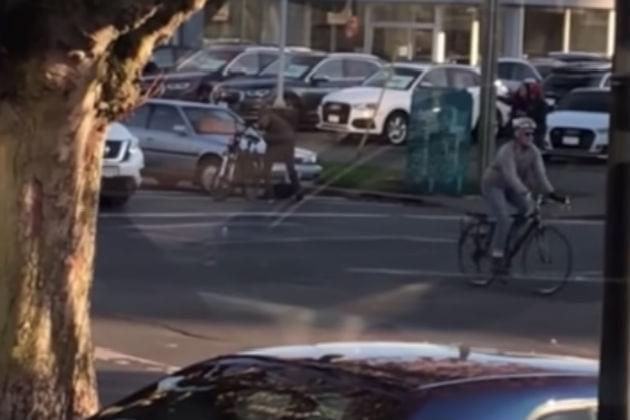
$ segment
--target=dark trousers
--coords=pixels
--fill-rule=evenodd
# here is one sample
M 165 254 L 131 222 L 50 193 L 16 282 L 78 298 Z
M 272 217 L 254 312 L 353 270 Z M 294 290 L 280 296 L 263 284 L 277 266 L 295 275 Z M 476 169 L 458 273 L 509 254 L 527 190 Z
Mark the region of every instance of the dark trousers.
M 293 148 L 280 147 L 276 146 L 270 146 L 267 150 L 265 157 L 264 171 L 263 172 L 265 179 L 265 186 L 267 195 L 272 196 L 274 195 L 272 180 L 273 173 L 272 171 L 274 163 L 284 163 L 289 178 L 292 191 L 292 194 L 299 194 L 301 191 L 301 186 L 298 174 L 295 165 L 294 152 Z

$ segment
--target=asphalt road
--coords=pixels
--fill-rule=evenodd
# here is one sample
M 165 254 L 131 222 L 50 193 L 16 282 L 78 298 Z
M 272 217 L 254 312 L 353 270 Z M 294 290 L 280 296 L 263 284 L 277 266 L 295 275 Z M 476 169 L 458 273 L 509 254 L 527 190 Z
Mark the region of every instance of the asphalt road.
M 592 356 L 597 354 L 601 302 L 602 222 L 567 220 L 555 223 L 569 236 L 575 250 L 576 278 L 560 295 L 549 299 L 531 295 L 522 283 L 498 284 L 487 290 L 470 288 L 456 270 L 456 245 L 460 216 L 438 209 L 332 198 L 312 198 L 296 207 L 286 203 L 247 203 L 237 198 L 220 204 L 193 192 L 141 191 L 123 212 L 104 211 L 100 216 L 96 278 L 93 291 L 93 321 L 103 401 L 107 403 L 171 369 L 220 354 L 259 347 L 341 340 L 394 340 L 454 343 L 527 352 L 535 351 Z

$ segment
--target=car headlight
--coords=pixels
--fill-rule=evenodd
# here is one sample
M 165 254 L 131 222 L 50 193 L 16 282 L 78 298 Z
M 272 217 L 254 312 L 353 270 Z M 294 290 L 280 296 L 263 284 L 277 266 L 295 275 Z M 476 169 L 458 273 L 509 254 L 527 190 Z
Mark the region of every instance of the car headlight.
M 254 90 L 249 90 L 245 93 L 247 97 L 254 98 L 264 98 L 270 95 L 272 90 L 268 89 L 256 89 Z
M 372 103 L 364 103 L 360 104 L 356 104 L 352 106 L 352 107 L 356 114 L 360 118 L 373 118 L 377 111 L 379 105 Z

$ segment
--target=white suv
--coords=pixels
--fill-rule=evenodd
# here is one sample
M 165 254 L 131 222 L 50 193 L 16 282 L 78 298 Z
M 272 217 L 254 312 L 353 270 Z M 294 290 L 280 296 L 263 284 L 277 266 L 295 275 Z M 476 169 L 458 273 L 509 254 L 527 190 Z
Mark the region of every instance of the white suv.
M 140 186 L 142 181 L 141 172 L 144 167 L 144 157 L 139 145 L 138 139 L 124 126 L 118 123 L 111 123 L 106 136 L 102 174 L 101 197 L 107 205 L 118 207 L 123 206 Z
M 480 77 L 477 68 L 461 65 L 438 65 L 407 63 L 398 63 L 389 68 L 385 68 L 368 79 L 362 86 L 340 90 L 324 97 L 318 110 L 319 120 L 318 129 L 350 134 L 359 134 L 382 135 L 390 144 L 398 145 L 404 143 L 407 138 L 413 92 L 419 86 L 447 87 L 468 90 L 473 97 L 473 105 L 471 127 L 476 127 L 479 116 Z M 508 105 L 497 101 L 498 124 L 501 128 L 507 123 L 510 110 Z

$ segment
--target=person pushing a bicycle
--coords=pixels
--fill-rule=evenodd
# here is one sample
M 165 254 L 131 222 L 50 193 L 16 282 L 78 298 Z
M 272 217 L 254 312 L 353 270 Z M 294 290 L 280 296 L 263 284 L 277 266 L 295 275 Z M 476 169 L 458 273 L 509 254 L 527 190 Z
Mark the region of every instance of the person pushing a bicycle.
M 543 193 L 553 200 L 560 202 L 566 202 L 566 198 L 557 194 L 547 175 L 541 152 L 533 142 L 537 125 L 531 118 L 525 117 L 513 119 L 514 138 L 499 148 L 495 158 L 484 174 L 481 187 L 483 196 L 490 210 L 490 215 L 496 219 L 496 225 L 491 248 L 491 255 L 494 268 L 500 271 L 504 266 L 504 256 L 512 221 L 510 211 L 511 206 L 517 209 L 517 214 L 524 217 L 530 212 L 532 201 L 532 192 Z
M 291 184 L 292 194 L 296 200 L 301 200 L 303 196 L 302 190 L 298 174 L 295 165 L 295 142 L 296 133 L 293 127 L 292 121 L 296 116 L 291 114 L 292 110 L 288 109 L 275 109 L 270 107 L 266 107 L 261 110 L 259 119 L 257 123 L 258 128 L 264 132 L 264 136 L 267 146 L 263 173 L 265 184 L 265 193 L 263 198 L 270 199 L 274 198 L 274 193 L 272 183 L 272 167 L 275 162 L 284 163 Z

